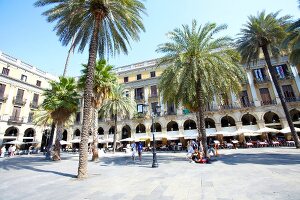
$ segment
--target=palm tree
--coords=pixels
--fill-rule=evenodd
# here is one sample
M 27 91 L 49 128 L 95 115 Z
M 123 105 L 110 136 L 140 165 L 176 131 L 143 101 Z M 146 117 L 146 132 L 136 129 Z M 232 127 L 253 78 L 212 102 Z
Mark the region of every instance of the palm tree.
M 160 45 L 157 51 L 167 54 L 161 59 L 160 64 L 168 66 L 161 76 L 159 84 L 159 88 L 162 94 L 164 102 L 173 102 L 177 104 L 181 103 L 192 111 L 196 113 L 199 139 L 201 139 L 204 148 L 205 156 L 207 153 L 207 141 L 205 129 L 205 120 L 204 116 L 205 106 L 212 101 L 215 94 L 221 93 L 238 92 L 241 88 L 240 83 L 244 76 L 242 68 L 238 65 L 239 55 L 232 47 L 232 39 L 226 36 L 217 38 L 216 34 L 225 29 L 227 25 L 218 26 L 214 23 L 208 23 L 203 26 L 197 26 L 196 20 L 193 20 L 191 28 L 187 25 L 183 25 L 181 29 L 177 28 L 167 34 L 171 41 Z
M 98 111 L 102 105 L 104 100 L 108 98 L 111 93 L 112 88 L 115 83 L 116 85 L 117 77 L 116 79 L 116 74 L 112 71 L 113 67 L 113 66 L 106 64 L 106 60 L 102 59 L 102 60 L 97 61 L 95 69 L 94 80 L 93 94 L 92 101 L 92 105 L 94 110 L 93 117 L 94 118 L 93 125 L 92 136 L 93 134 L 93 141 L 92 150 L 93 154 L 92 161 L 96 161 L 99 158 L 97 149 L 98 143 L 97 133 L 98 123 Z M 87 65 L 82 65 L 85 67 L 82 71 L 82 75 L 79 79 L 79 81 L 78 85 L 80 89 L 83 89 L 85 85 L 87 74 Z
M 113 145 L 113 152 L 115 152 L 116 148 L 116 142 L 117 128 L 117 124 L 118 116 L 121 118 L 126 117 L 130 117 L 133 113 L 135 110 L 135 102 L 133 102 L 130 98 L 125 95 L 125 91 L 123 86 L 121 85 L 115 84 L 112 90 L 111 96 L 107 99 L 104 102 L 101 108 L 100 107 L 100 112 L 101 116 L 108 117 L 114 116 L 115 126 Z
M 58 82 L 52 81 L 50 82 L 51 88 L 46 90 L 44 94 L 45 98 L 42 104 L 43 109 L 50 114 L 53 121 L 57 126 L 57 132 L 55 142 L 55 147 L 54 147 L 52 159 L 56 161 L 60 159 L 60 150 L 61 148 L 60 141 L 62 138 L 62 134 L 63 126 L 77 110 L 78 108 L 79 95 L 77 91 L 77 86 L 74 78 L 70 78 L 60 77 Z
M 284 40 L 282 44 L 283 48 L 287 48 L 290 50 L 289 57 L 290 62 L 294 65 L 299 65 L 300 63 L 300 19 L 298 19 L 298 20 L 291 24 L 286 30 L 288 34 L 286 38 Z M 300 7 L 300 0 L 298 0 L 299 4 L 299 9 Z
M 241 54 L 242 58 L 242 62 L 250 65 L 250 63 L 257 63 L 262 50 L 262 52 L 270 73 L 275 87 L 281 102 L 283 109 L 294 139 L 297 148 L 300 148 L 299 138 L 296 132 L 290 115 L 288 109 L 286 102 L 278 82 L 275 69 L 272 65 L 270 55 L 276 58 L 278 58 L 281 52 L 280 50 L 280 46 L 283 40 L 286 36 L 285 30 L 289 23 L 290 16 L 278 17 L 279 12 L 267 14 L 263 11 L 256 16 L 249 16 L 248 19 L 249 20 L 239 35 L 240 36 L 237 40 L 237 49 Z
M 54 29 L 59 37 L 63 45 L 69 44 L 73 36 L 75 36 L 74 44 L 82 53 L 85 48 L 86 44 L 89 43 L 89 55 L 87 67 L 87 77 L 84 92 L 84 102 L 83 119 L 82 134 L 80 146 L 78 173 L 78 179 L 87 177 L 88 142 L 89 132 L 89 128 L 91 124 L 91 116 L 93 85 L 94 69 L 98 52 L 101 59 L 105 56 L 118 54 L 122 52 L 128 53 L 127 47 L 132 39 L 136 41 L 139 40 L 139 31 L 144 31 L 144 27 L 142 23 L 141 13 L 145 13 L 145 5 L 138 0 L 66 0 L 62 1 L 52 0 L 38 0 L 34 6 L 43 6 L 54 5 L 54 7 L 44 12 L 43 15 L 47 16 L 47 20 L 50 22 L 58 21 Z

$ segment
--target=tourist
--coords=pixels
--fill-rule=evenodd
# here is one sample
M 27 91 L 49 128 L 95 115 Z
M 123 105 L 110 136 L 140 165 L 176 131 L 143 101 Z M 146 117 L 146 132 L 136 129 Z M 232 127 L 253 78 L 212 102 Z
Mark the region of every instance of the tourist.
M 132 157 L 133 162 L 135 160 L 136 148 L 136 144 L 134 140 L 131 145 Z
M 192 161 L 192 157 L 195 151 L 194 150 L 190 142 L 188 142 L 187 151 L 188 149 L 187 155 L 187 159 L 191 162 Z
M 4 145 L 1 149 L 1 152 L 0 157 L 5 157 L 5 155 L 6 149 Z
M 209 140 L 208 149 L 209 147 L 208 151 L 207 155 L 208 153 L 208 157 L 210 157 L 210 153 L 213 153 L 213 156 L 216 156 L 216 151 L 214 147 L 215 145 L 213 140 L 212 139 L 211 137 Z
M 139 142 L 138 145 L 138 153 L 139 159 L 141 162 L 142 158 L 142 154 L 143 146 L 141 142 Z

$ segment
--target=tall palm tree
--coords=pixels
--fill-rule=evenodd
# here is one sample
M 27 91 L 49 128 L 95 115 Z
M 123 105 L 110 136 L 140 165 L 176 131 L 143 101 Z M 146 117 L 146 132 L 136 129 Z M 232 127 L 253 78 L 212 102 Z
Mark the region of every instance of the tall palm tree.
M 205 106 L 213 100 L 214 94 L 234 92 L 237 93 L 241 88 L 240 83 L 244 76 L 242 68 L 238 65 L 239 55 L 232 47 L 232 39 L 226 36 L 217 38 L 216 34 L 225 29 L 226 25 L 217 26 L 215 23 L 208 23 L 203 26 L 198 26 L 196 20 L 193 20 L 191 27 L 187 25 L 183 25 L 181 29 L 177 28 L 167 34 L 170 41 L 159 46 L 157 51 L 166 54 L 161 60 L 159 64 L 168 66 L 166 70 L 162 73 L 159 84 L 159 88 L 162 94 L 164 102 L 174 102 L 177 104 L 182 103 L 183 105 L 196 113 L 199 138 L 202 140 L 205 154 L 207 157 L 207 141 L 205 129 L 205 120 L 204 116 Z
M 53 151 L 54 153 L 52 157 L 53 160 L 60 160 L 60 150 L 61 148 L 60 141 L 62 138 L 62 134 L 63 126 L 77 110 L 78 108 L 79 95 L 77 91 L 77 85 L 74 78 L 70 78 L 60 77 L 58 82 L 52 81 L 50 82 L 51 88 L 46 90 L 44 94 L 45 98 L 42 104 L 43 109 L 50 114 L 53 121 L 57 126 L 57 132 L 55 142 L 55 146 Z
M 282 45 L 286 50 L 286 48 L 290 51 L 289 54 L 289 61 L 294 65 L 299 65 L 300 63 L 300 19 L 298 19 L 289 26 L 286 30 L 288 34 L 284 40 L 282 44 Z M 300 0 L 298 0 L 299 6 L 298 6 L 300 9 Z
M 89 42 L 89 55 L 87 67 L 87 77 L 84 92 L 84 104 L 83 119 L 82 134 L 80 146 L 78 173 L 78 179 L 87 177 L 88 142 L 89 132 L 89 128 L 91 124 L 91 113 L 94 69 L 98 52 L 101 59 L 105 56 L 118 54 L 122 52 L 128 53 L 127 47 L 132 39 L 136 41 L 139 39 L 139 31 L 144 31 L 144 27 L 142 23 L 141 13 L 145 13 L 145 5 L 138 0 L 62 0 L 38 0 L 34 6 L 44 6 L 55 5 L 43 13 L 49 22 L 53 22 L 58 21 L 54 29 L 59 37 L 63 45 L 68 45 L 75 35 L 74 43 L 81 53 Z
M 107 99 L 104 102 L 101 108 L 100 109 L 100 114 L 105 117 L 109 117 L 113 116 L 114 118 L 115 123 L 115 127 L 113 145 L 113 151 L 114 153 L 116 149 L 116 145 L 117 125 L 118 117 L 122 118 L 127 116 L 128 118 L 132 115 L 135 110 L 135 102 L 133 102 L 130 98 L 125 95 L 125 91 L 123 86 L 121 85 L 115 84 L 112 90 L 111 96 Z
M 250 63 L 257 63 L 258 60 L 261 53 L 262 52 L 273 81 L 275 87 L 281 102 L 286 118 L 290 128 L 297 148 L 300 148 L 299 138 L 296 132 L 290 115 L 288 109 L 286 102 L 281 89 L 278 82 L 275 68 L 272 66 L 271 61 L 270 55 L 275 58 L 279 58 L 281 51 L 280 46 L 283 40 L 286 36 L 285 29 L 289 26 L 289 22 L 290 16 L 278 17 L 279 12 L 267 14 L 263 11 L 256 16 L 249 16 L 247 24 L 243 25 L 245 26 L 241 31 L 237 40 L 237 48 L 240 53 L 242 57 L 242 62 L 250 65 Z
M 92 160 L 95 161 L 99 158 L 97 149 L 98 143 L 97 133 L 98 123 L 98 111 L 102 105 L 104 100 L 108 98 L 111 93 L 112 88 L 114 84 L 116 84 L 117 79 L 116 74 L 112 71 L 113 67 L 113 66 L 106 64 L 106 60 L 102 59 L 98 61 L 97 61 L 95 69 L 94 80 L 93 94 L 92 101 L 92 105 L 94 110 L 93 117 L 93 131 L 92 129 L 93 141 L 92 149 L 93 155 Z M 82 76 L 79 78 L 78 85 L 80 89 L 83 89 L 85 85 L 87 74 L 87 65 L 83 65 L 84 69 L 80 72 L 82 72 Z

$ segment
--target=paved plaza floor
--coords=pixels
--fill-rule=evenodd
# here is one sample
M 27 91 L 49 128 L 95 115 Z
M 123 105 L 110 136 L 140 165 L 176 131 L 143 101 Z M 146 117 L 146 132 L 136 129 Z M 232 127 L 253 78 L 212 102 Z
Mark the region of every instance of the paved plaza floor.
M 164 200 L 198 200 L 202 199 L 213 200 L 227 200 L 231 199 L 246 200 L 250 199 L 295 200 L 300 200 L 300 150 L 293 148 L 254 148 L 252 149 L 220 150 L 220 156 L 210 164 L 203 164 L 189 163 L 185 157 L 185 153 L 159 152 L 158 156 L 159 168 L 151 168 L 152 158 L 152 153 L 144 153 L 142 161 L 132 161 L 128 153 L 105 154 L 97 163 L 89 162 L 89 178 L 82 180 L 77 180 L 78 154 L 63 154 L 63 161 L 57 162 L 45 161 L 42 155 L 17 156 L 12 158 L 0 158 L 0 200 L 44 200 L 48 199 L 77 200 L 124 200 L 128 199 L 139 200 L 155 199 Z

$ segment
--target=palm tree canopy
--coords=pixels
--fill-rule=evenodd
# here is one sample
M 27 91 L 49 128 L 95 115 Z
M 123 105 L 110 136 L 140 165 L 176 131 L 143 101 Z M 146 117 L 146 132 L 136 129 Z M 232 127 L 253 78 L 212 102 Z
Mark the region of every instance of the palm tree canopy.
M 116 75 L 113 71 L 113 66 L 107 64 L 106 60 L 102 59 L 98 61 L 97 62 L 95 67 L 94 80 L 93 92 L 94 94 L 94 102 L 96 107 L 99 107 L 103 100 L 109 96 L 111 92 L 113 85 L 116 84 L 117 80 L 117 76 Z M 83 64 L 84 69 L 82 70 L 81 71 L 82 75 L 79 79 L 78 82 L 78 86 L 80 90 L 83 90 L 85 86 L 87 74 L 87 65 Z
M 274 13 L 266 14 L 264 10 L 255 16 L 251 15 L 248 17 L 248 21 L 241 30 L 241 31 L 237 40 L 237 48 L 241 55 L 242 59 L 242 63 L 246 63 L 248 64 L 257 62 L 261 54 L 261 47 L 266 46 L 273 57 L 278 58 L 281 52 L 280 46 L 283 40 L 286 36 L 285 30 L 289 25 L 291 16 L 287 15 L 282 17 L 278 17 L 279 11 Z
M 121 52 L 127 53 L 128 51 L 127 46 L 129 46 L 130 39 L 139 40 L 138 32 L 145 31 L 140 13 L 145 13 L 145 5 L 138 0 L 38 0 L 34 5 L 38 7 L 54 4 L 54 6 L 43 13 L 43 15 L 47 17 L 48 22 L 58 21 L 54 29 L 63 45 L 67 46 L 75 35 L 74 46 L 78 47 L 78 51 L 83 52 L 87 44 L 91 39 L 92 33 L 95 26 L 95 19 L 98 19 L 99 23 L 99 32 L 98 49 L 99 55 L 102 59 L 105 54 L 112 55 L 118 54 Z
M 75 79 L 73 78 L 60 77 L 59 82 L 53 81 L 49 82 L 52 88 L 51 89 L 47 89 L 44 94 L 45 98 L 42 104 L 43 109 L 48 112 L 49 112 L 54 122 L 65 122 L 69 119 L 71 115 L 77 111 L 78 107 L 79 97 L 80 97 L 77 91 L 77 85 Z
M 136 107 L 135 102 L 125 95 L 125 90 L 123 86 L 118 84 L 117 84 L 113 86 L 111 96 L 107 99 L 104 102 L 101 108 L 100 109 L 100 115 L 102 116 L 109 117 L 112 115 L 116 115 L 122 117 L 129 116 L 135 111 Z
M 226 25 L 217 26 L 215 23 L 208 23 L 203 26 L 197 26 L 197 22 L 193 19 L 192 27 L 183 24 L 182 29 L 177 28 L 173 31 L 168 33 L 169 38 L 171 41 L 160 45 L 156 51 L 167 54 L 161 59 L 160 64 L 169 66 L 162 74 L 160 79 L 159 88 L 163 96 L 163 101 L 168 102 L 183 103 L 183 105 L 192 110 L 198 109 L 199 105 L 196 100 L 196 86 L 200 80 L 204 98 L 204 102 L 208 103 L 212 101 L 215 94 L 222 93 L 226 93 L 230 91 L 237 92 L 241 89 L 241 81 L 244 77 L 243 69 L 239 66 L 239 54 L 233 48 L 232 39 L 226 36 L 217 38 L 216 36 L 219 32 L 226 29 Z

